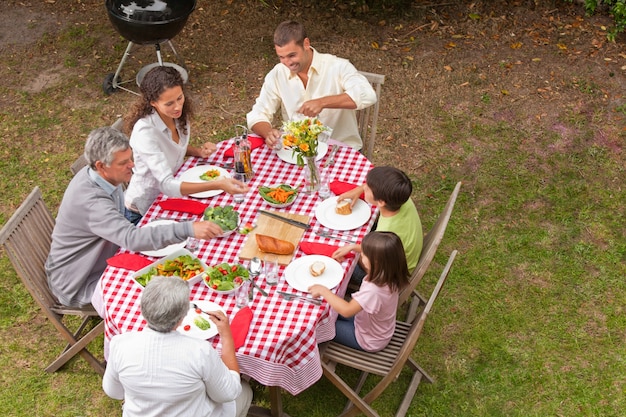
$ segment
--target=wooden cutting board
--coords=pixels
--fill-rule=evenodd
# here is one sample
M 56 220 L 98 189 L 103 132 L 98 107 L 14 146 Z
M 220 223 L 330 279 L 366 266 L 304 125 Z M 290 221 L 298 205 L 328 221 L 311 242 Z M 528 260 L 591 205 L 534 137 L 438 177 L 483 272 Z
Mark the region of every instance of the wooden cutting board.
M 248 260 L 255 256 L 263 259 L 264 252 L 259 251 L 256 241 L 255 234 L 259 234 L 271 236 L 279 239 L 291 242 L 296 249 L 306 229 L 291 225 L 280 220 L 259 213 L 256 221 L 257 227 L 249 233 L 239 254 L 240 259 Z M 279 215 L 308 224 L 311 220 L 310 216 L 280 212 L 273 212 Z M 287 255 L 277 255 L 279 264 L 286 265 L 290 263 L 295 251 L 294 249 L 294 253 Z

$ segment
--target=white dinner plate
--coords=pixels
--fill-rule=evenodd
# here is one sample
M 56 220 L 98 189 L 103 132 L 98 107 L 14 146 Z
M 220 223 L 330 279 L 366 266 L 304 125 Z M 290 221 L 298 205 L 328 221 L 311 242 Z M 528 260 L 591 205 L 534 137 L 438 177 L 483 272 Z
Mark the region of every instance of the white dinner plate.
M 157 250 L 151 250 L 141 251 L 141 253 L 147 256 L 158 257 L 164 257 L 168 256 L 177 251 L 184 248 L 187 242 L 186 240 L 179 243 L 173 244 Z M 160 220 L 156 220 L 149 223 L 141 227 L 152 227 L 166 224 L 177 223 L 173 220 L 169 220 L 164 219 Z
M 217 304 L 209 301 L 201 300 L 192 300 L 190 303 L 190 308 L 186 316 L 180 326 L 175 330 L 184 335 L 205 340 L 213 337 L 218 334 L 217 326 L 212 321 L 207 314 L 202 313 L 198 314 L 192 304 L 195 303 L 202 311 L 214 311 L 218 310 L 223 312 L 226 314 L 223 308 Z M 202 317 L 210 322 L 210 328 L 203 330 L 198 327 L 194 324 L 194 319 L 199 316 Z M 185 326 L 189 326 L 188 330 L 185 330 Z
M 293 164 L 297 164 L 297 157 L 293 155 L 293 151 L 290 149 L 283 148 L 277 151 L 277 156 L 282 160 L 289 163 Z M 318 145 L 318 153 L 316 157 L 316 161 L 321 160 L 326 154 L 328 150 L 328 143 L 319 142 Z
M 336 230 L 351 230 L 359 227 L 365 224 L 371 217 L 371 208 L 367 203 L 360 199 L 358 200 L 352 208 L 352 213 L 347 215 L 341 215 L 336 213 L 335 208 L 337 204 L 337 198 L 329 198 L 320 202 L 315 209 L 315 215 L 318 221 L 325 227 Z
M 200 175 L 204 173 L 209 170 L 214 169 L 219 171 L 221 175 L 210 181 L 213 181 L 225 177 L 230 178 L 229 172 L 222 168 L 217 166 L 209 165 L 200 165 L 191 168 L 181 174 L 179 178 L 181 181 L 193 183 L 202 183 L 207 181 L 200 179 Z M 210 190 L 189 195 L 192 197 L 199 198 L 207 198 L 215 196 L 220 194 L 225 191 L 221 189 L 217 189 L 215 190 Z
M 298 258 L 293 261 L 286 267 L 284 272 L 285 278 L 289 285 L 295 289 L 304 292 L 308 292 L 308 288 L 314 284 L 319 284 L 331 289 L 337 286 L 343 278 L 344 271 L 340 263 L 329 257 L 322 255 L 308 255 Z M 312 276 L 309 269 L 310 265 L 317 261 L 322 261 L 326 266 L 324 273 L 317 277 Z

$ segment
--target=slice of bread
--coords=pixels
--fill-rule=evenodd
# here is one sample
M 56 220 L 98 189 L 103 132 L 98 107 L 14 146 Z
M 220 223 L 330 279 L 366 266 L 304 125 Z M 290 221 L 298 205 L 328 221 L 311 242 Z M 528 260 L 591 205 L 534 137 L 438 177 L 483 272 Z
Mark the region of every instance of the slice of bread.
M 351 202 L 350 200 L 343 200 L 337 204 L 335 208 L 336 213 L 342 215 L 348 215 L 352 213 Z
M 325 263 L 321 261 L 315 261 L 310 265 L 309 269 L 312 276 L 317 277 L 323 274 L 325 270 Z

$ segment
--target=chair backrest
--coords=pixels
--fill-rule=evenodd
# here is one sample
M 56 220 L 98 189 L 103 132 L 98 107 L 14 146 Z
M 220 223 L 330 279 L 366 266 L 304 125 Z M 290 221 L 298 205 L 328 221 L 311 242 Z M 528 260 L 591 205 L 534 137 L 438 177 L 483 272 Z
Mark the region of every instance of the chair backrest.
M 436 222 L 424 238 L 422 251 L 418 262 L 410 278 L 410 284 L 400 293 L 399 300 L 400 305 L 404 304 L 409 298 L 425 274 L 429 267 L 443 238 L 457 198 L 462 183 L 458 182 L 449 198 L 443 211 L 439 216 Z
M 357 120 L 359 129 L 359 133 L 363 141 L 363 154 L 370 160 L 372 155 L 376 136 L 377 122 L 379 111 L 382 85 L 384 85 L 385 75 L 360 71 L 358 72 L 365 76 L 375 90 L 377 99 L 375 104 L 364 109 L 357 111 Z
M 70 171 L 71 171 L 73 175 L 80 171 L 83 167 L 87 165 L 87 161 L 82 153 L 72 164 L 70 167 Z M 111 127 L 117 130 L 122 131 L 123 125 L 123 118 L 119 117 L 111 126 Z
M 43 200 L 40 188 L 36 186 L 0 231 L 0 243 L 4 248 L 6 253 L 24 284 L 41 308 L 48 311 L 59 302 L 51 292 L 47 283 L 47 276 L 45 270 L 45 263 L 50 249 L 52 232 L 55 222 L 53 217 Z
M 453 250 L 425 306 L 417 320 L 413 321 L 407 335 L 403 345 L 401 348 L 387 377 L 395 379 L 408 359 L 411 355 L 424 326 L 426 319 L 430 312 L 448 276 L 453 263 L 458 252 Z

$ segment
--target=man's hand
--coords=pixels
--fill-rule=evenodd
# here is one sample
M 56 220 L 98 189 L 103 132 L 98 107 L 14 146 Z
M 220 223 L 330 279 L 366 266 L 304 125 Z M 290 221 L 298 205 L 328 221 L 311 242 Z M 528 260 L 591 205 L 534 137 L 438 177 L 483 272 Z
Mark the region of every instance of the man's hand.
M 224 233 L 221 227 L 213 222 L 205 221 L 198 222 L 194 222 L 193 225 L 194 237 L 199 239 L 203 239 L 207 240 L 221 235 Z
M 317 117 L 321 112 L 324 108 L 323 101 L 322 103 L 322 98 L 318 98 L 320 99 L 315 99 L 304 102 L 298 111 L 298 112 L 303 114 L 308 117 Z
M 265 142 L 268 147 L 272 149 L 279 149 L 282 145 L 281 140 L 281 136 L 282 136 L 280 131 L 272 128 L 267 133 L 265 137 Z

